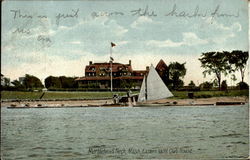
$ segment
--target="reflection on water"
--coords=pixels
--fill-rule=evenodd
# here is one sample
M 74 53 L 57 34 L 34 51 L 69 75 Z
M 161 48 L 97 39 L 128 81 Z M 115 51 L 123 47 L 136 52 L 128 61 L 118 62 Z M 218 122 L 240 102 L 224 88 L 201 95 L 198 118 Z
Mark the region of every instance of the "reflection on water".
M 124 108 L 73 108 L 13 109 L 2 108 L 2 128 L 1 139 L 2 137 L 1 155 L 3 159 L 21 159 L 25 160 L 30 159 L 79 159 L 84 158 L 88 159 L 93 158 L 101 159 L 138 158 L 156 159 L 165 158 L 174 158 L 178 159 L 183 158 L 242 158 L 248 156 L 248 105 L 242 106 L 231 106 L 217 107 L 213 106 L 193 107 L 184 107 Z

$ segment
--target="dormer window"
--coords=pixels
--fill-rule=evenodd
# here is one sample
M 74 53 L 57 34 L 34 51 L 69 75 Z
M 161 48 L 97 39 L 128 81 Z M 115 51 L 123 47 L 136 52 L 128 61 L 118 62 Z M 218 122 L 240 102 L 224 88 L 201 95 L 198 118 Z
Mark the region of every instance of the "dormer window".
M 95 71 L 96 70 L 95 67 L 90 67 L 89 70 L 91 71 Z

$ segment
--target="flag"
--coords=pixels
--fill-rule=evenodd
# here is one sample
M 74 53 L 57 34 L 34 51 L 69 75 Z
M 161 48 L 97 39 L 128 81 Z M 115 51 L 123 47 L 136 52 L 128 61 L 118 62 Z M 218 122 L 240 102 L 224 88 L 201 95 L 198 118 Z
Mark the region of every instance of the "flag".
M 115 45 L 112 41 L 111 43 L 111 47 L 117 46 L 116 45 L 116 43 Z
M 113 57 L 110 57 L 110 61 L 114 61 Z

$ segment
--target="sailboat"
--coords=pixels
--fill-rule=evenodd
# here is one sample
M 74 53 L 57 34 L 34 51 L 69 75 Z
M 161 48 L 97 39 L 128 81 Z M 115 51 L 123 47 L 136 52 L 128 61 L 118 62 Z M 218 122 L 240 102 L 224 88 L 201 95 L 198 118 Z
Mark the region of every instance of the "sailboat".
M 173 95 L 164 83 L 159 75 L 153 66 L 151 64 L 148 75 L 144 76 L 144 77 L 140 91 L 138 98 L 138 102 L 144 103 L 148 101 L 155 100 L 163 99 L 165 98 L 172 97 Z

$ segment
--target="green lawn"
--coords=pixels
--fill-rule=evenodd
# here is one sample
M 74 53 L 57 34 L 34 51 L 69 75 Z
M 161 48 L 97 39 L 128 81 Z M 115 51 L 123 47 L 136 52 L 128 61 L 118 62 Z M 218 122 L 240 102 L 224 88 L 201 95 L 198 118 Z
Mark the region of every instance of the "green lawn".
M 112 93 L 110 92 L 45 92 L 45 94 L 42 99 L 88 99 L 103 98 L 107 98 L 112 97 Z M 1 94 L 1 99 L 39 99 L 43 93 L 44 92 L 30 92 L 12 91 L 2 91 Z M 118 93 L 121 94 L 125 94 L 123 93 Z
M 238 96 L 247 96 L 248 98 L 249 94 L 249 90 L 229 90 L 228 92 L 222 91 L 199 91 L 193 92 L 194 94 L 194 98 L 207 98 L 214 97 L 231 96 L 231 97 Z M 173 91 L 174 96 L 173 98 L 183 99 L 188 98 L 188 92 L 186 91 Z
M 113 93 L 109 92 L 45 92 L 45 94 L 42 99 L 90 99 L 107 98 L 111 98 Z M 222 91 L 201 91 L 193 92 L 194 94 L 194 98 L 207 98 L 211 97 L 230 96 L 248 96 L 250 91 L 246 90 L 233 90 L 228 92 Z M 1 99 L 5 100 L 6 99 L 31 99 L 29 100 L 35 99 L 39 99 L 43 93 L 44 92 L 31 92 L 11 91 L 1 91 Z M 174 97 L 171 98 L 176 99 L 183 99 L 188 98 L 188 92 L 186 91 L 173 91 Z M 119 92 L 119 95 L 123 95 L 127 93 L 124 92 Z

